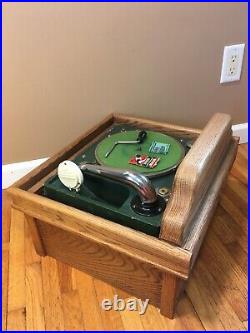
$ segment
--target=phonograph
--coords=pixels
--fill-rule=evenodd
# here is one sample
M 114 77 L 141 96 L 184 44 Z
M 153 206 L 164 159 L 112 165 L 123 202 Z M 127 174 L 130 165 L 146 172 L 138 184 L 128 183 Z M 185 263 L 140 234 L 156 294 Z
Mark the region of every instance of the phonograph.
M 20 180 L 7 190 L 11 198 L 13 223 L 23 217 L 28 222 L 36 251 L 42 256 L 48 255 L 128 292 L 142 299 L 149 298 L 150 303 L 160 308 L 162 314 L 172 319 L 176 303 L 186 281 L 190 275 L 218 201 L 220 190 L 236 156 L 238 140 L 232 136 L 230 115 L 215 113 L 202 130 L 162 122 L 116 114 L 112 114 L 85 133 Z
M 130 125 L 120 124 L 114 126 L 102 137 L 87 149 L 83 149 L 73 161 L 62 161 L 58 168 L 58 173 L 46 182 L 44 186 L 44 195 L 77 208 L 81 209 L 154 236 L 159 235 L 162 216 L 170 196 L 176 170 L 194 141 L 180 137 L 176 138 L 167 134 L 146 129 L 140 130 Z

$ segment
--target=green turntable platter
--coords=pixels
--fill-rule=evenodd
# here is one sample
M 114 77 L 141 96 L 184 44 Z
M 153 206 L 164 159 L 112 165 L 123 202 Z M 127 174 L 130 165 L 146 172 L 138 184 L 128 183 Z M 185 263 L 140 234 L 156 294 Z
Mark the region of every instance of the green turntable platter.
M 95 153 L 96 159 L 99 164 L 106 166 L 129 170 L 141 173 L 151 178 L 159 175 L 168 173 L 177 167 L 180 163 L 185 155 L 185 151 L 182 144 L 174 138 L 162 133 L 151 131 L 147 131 L 147 136 L 141 144 L 137 143 L 118 144 L 114 147 L 115 143 L 118 141 L 136 141 L 138 136 L 139 130 L 132 130 L 113 134 L 103 139 L 96 148 Z M 139 154 L 140 155 L 147 155 L 151 157 L 159 157 L 160 159 L 159 163 L 152 169 L 136 165 L 130 164 L 129 161 L 132 157 Z M 169 151 L 165 154 L 153 153 L 149 152 L 151 145 L 155 141 L 164 144 L 169 144 Z M 106 157 L 108 151 L 112 152 Z

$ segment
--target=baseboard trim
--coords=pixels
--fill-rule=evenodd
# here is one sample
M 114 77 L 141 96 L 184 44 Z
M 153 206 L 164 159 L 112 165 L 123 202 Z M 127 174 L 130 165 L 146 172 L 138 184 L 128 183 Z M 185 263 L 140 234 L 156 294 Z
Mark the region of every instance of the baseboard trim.
M 232 127 L 233 135 L 239 137 L 240 139 L 239 144 L 246 143 L 248 142 L 248 123 L 240 123 L 242 124 L 233 125 Z
M 33 169 L 41 164 L 47 160 L 47 158 L 43 158 L 39 159 L 28 161 L 3 165 L 2 168 L 2 189 L 4 189 L 10 186 L 15 182 L 24 176 Z M 248 141 L 248 123 L 244 123 L 240 124 L 234 125 L 232 127 L 233 135 L 239 137 L 240 139 L 239 143 L 247 143 Z
M 20 179 L 32 170 L 47 160 L 47 158 L 42 158 L 40 159 L 39 159 L 28 161 L 3 165 L 2 168 L 2 189 L 8 188 L 10 186 L 15 182 Z

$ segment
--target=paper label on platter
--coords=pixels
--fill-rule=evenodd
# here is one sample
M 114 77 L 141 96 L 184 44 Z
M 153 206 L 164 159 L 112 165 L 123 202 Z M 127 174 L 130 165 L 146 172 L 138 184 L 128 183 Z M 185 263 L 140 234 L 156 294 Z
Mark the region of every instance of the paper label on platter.
M 170 144 L 161 143 L 156 141 L 153 141 L 149 149 L 149 152 L 153 153 L 162 154 L 166 155 L 168 153 L 170 146 Z
M 160 160 L 160 158 L 158 157 L 151 157 L 145 154 L 141 155 L 138 154 L 130 158 L 129 163 L 135 165 L 142 167 L 148 168 L 152 169 L 156 167 Z

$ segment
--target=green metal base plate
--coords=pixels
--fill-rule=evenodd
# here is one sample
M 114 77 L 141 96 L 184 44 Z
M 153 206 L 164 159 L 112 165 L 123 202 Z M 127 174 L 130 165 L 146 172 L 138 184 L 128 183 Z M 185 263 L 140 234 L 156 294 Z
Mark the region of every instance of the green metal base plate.
M 153 236 L 159 236 L 162 214 L 149 217 L 138 214 L 132 209 L 131 204 L 137 193 L 130 187 L 102 177 L 84 174 L 84 182 L 79 192 L 71 191 L 62 184 L 57 175 L 52 177 L 46 181 L 43 191 L 43 195 L 52 199 L 105 218 L 108 220 L 127 226 Z M 175 173 L 174 169 L 169 173 L 170 169 L 180 162 L 181 158 L 184 156 L 184 152 L 188 150 L 185 139 L 181 141 L 176 138 L 157 132 L 152 132 L 145 129 L 148 134 L 146 141 L 142 145 L 142 151 L 151 156 L 148 150 L 150 145 L 154 140 L 164 143 L 170 143 L 171 146 L 167 155 L 159 155 L 161 160 L 157 168 L 150 170 L 128 164 L 129 158 L 138 151 L 136 151 L 138 145 L 127 147 L 117 146 L 110 156 L 110 158 L 105 159 L 104 155 L 114 140 L 128 138 L 135 139 L 138 134 L 138 129 L 132 125 L 124 124 L 116 124 L 109 131 L 103 134 L 99 141 L 82 150 L 74 160 L 77 165 L 83 162 L 94 163 L 100 163 L 114 167 L 123 168 L 146 173 L 152 172 L 153 177 L 151 181 L 157 192 L 162 188 L 167 188 L 171 191 Z

